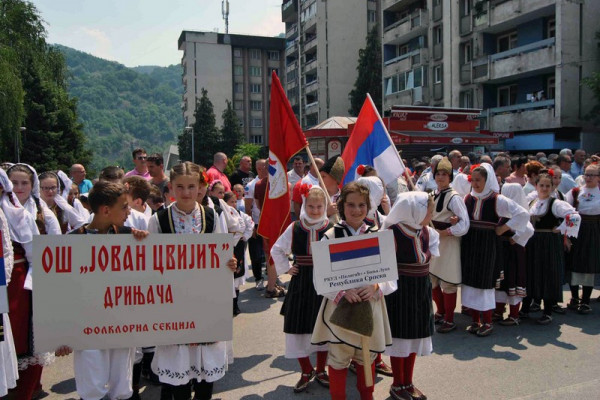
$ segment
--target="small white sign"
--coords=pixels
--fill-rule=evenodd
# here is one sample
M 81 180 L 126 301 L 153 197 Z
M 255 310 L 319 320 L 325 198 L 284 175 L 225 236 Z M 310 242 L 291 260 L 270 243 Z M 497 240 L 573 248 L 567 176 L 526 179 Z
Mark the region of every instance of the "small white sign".
M 314 283 L 317 294 L 322 294 L 355 288 L 377 283 L 397 280 L 398 278 L 394 240 L 392 231 L 382 231 L 371 234 L 314 242 L 310 243 L 313 256 L 314 268 Z
M 435 121 L 431 121 L 427 123 L 426 128 L 432 130 L 437 131 L 446 130 L 448 127 L 448 122 Z
M 36 351 L 53 351 L 62 344 L 77 350 L 136 347 L 220 341 L 232 339 L 232 323 L 231 304 L 233 292 L 233 275 L 226 265 L 233 253 L 232 238 L 229 234 L 180 235 L 168 234 L 152 234 L 140 242 L 130 234 L 100 235 L 40 235 L 34 237 L 33 306 L 33 321 Z

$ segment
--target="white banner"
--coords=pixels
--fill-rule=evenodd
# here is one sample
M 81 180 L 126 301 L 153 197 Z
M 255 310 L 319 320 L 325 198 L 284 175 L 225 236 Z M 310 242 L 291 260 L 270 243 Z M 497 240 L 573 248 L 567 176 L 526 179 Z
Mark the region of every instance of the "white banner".
M 389 231 L 380 231 L 372 234 L 312 242 L 311 247 L 314 265 L 314 281 L 316 292 L 320 294 L 350 289 L 372 284 L 390 281 L 396 281 L 398 277 L 393 233 Z
M 187 235 L 153 234 L 139 242 L 129 234 L 109 235 L 93 234 L 75 235 L 42 235 L 34 237 L 33 304 L 33 319 L 36 351 L 53 351 L 63 344 L 77 350 L 135 347 L 220 341 L 232 339 L 232 317 L 233 275 L 226 265 L 233 252 L 232 235 L 226 234 Z

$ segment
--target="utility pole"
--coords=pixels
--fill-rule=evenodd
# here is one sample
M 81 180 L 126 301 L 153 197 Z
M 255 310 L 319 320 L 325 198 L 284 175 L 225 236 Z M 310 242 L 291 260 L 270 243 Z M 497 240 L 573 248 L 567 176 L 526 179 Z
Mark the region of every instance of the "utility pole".
M 229 1 L 227 0 L 223 0 L 222 3 L 222 16 L 225 21 L 225 34 L 228 34 L 228 28 L 229 22 L 228 24 L 229 8 Z

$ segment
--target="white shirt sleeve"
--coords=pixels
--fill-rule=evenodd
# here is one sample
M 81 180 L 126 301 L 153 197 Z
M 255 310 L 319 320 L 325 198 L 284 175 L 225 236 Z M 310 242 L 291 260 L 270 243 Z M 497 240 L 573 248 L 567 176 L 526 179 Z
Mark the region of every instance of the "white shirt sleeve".
M 293 229 L 294 223 L 291 223 L 286 229 L 281 236 L 280 236 L 272 247 L 271 252 L 271 256 L 274 262 L 277 274 L 279 275 L 287 273 L 292 266 L 292 265 L 288 258 L 292 251 L 291 248 L 293 236 Z
M 71 229 L 76 229 L 84 225 L 89 217 L 89 212 L 87 217 L 86 217 L 76 210 L 73 206 L 69 205 L 67 201 L 58 194 L 55 198 L 56 205 L 61 208 Z
M 500 217 L 508 218 L 509 220 L 506 224 L 514 233 L 524 232 L 527 228 L 527 224 L 530 218 L 529 212 L 524 208 L 514 201 L 502 195 L 498 195 L 496 205 L 496 211 Z
M 432 256 L 437 257 L 441 256 L 440 255 L 439 248 L 439 240 L 440 236 L 439 234 L 435 229 L 427 227 L 424 227 L 424 229 L 428 229 L 429 233 L 429 250 Z
M 157 214 L 154 214 L 148 221 L 148 229 L 149 233 L 161 233 L 161 231 L 159 223 L 157 216 Z
M 470 222 L 467 209 L 464 201 L 461 196 L 453 196 L 450 201 L 448 205 L 449 209 L 459 218 L 459 221 L 454 225 L 450 227 L 450 231 L 453 236 L 461 236 L 465 235 L 468 231 L 470 226 Z
M 562 218 L 564 219 L 562 223 L 558 226 L 558 230 L 564 235 L 572 237 L 577 238 L 581 219 L 575 208 L 565 201 L 557 200 L 553 202 L 552 208 L 552 212 L 555 217 Z

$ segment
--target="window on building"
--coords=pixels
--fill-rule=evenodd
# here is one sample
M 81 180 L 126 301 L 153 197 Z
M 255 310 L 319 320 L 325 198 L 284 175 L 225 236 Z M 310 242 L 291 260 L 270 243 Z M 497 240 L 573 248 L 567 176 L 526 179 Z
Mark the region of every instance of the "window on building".
M 244 87 L 243 83 L 234 83 L 234 93 L 243 93 L 244 91 Z
M 460 57 L 461 65 L 463 65 L 469 63 L 472 59 L 472 46 L 470 41 L 468 42 L 462 43 L 460 47 L 460 53 L 461 51 Z
M 251 118 L 250 121 L 250 127 L 255 128 L 261 128 L 263 127 L 263 123 L 262 118 Z
M 243 101 L 239 100 L 235 100 L 237 101 L 234 101 L 234 109 L 237 110 L 243 110 L 244 106 Z
M 441 5 L 441 1 L 443 0 L 433 0 L 433 5 L 434 7 L 437 6 Z
M 434 79 L 434 83 L 442 83 L 443 78 L 442 71 L 442 65 L 435 65 L 433 71 Z
M 235 48 L 234 47 L 233 52 L 234 57 L 238 58 L 242 57 L 242 52 L 241 48 Z
M 551 38 L 556 36 L 556 21 L 554 17 L 552 17 L 548 19 L 546 27 L 546 38 Z
M 368 14 L 367 16 L 368 22 L 375 23 L 373 22 L 377 22 L 377 15 L 375 10 L 368 10 L 367 13 Z
M 252 135 L 251 138 L 252 143 L 255 144 L 263 144 L 263 136 L 261 135 Z
M 442 25 L 438 25 L 433 28 L 433 35 L 434 45 L 443 43 L 442 42 Z
M 498 88 L 498 107 L 504 107 L 516 104 L 518 85 L 508 85 L 506 86 L 502 86 Z
M 502 52 L 510 50 L 517 47 L 517 33 L 518 32 L 514 31 L 498 36 L 497 41 L 497 52 Z
M 415 65 L 420 64 L 421 60 L 420 54 L 416 54 L 412 56 L 412 65 Z
M 272 61 L 278 61 L 280 58 L 280 53 L 277 51 L 268 51 L 268 59 Z
M 401 56 L 407 54 L 409 52 L 409 48 L 408 44 L 404 44 L 406 45 L 400 45 L 398 49 L 398 56 Z
M 250 49 L 250 58 L 253 59 L 260 59 L 261 57 L 261 50 L 259 49 Z
M 425 67 L 419 67 L 384 79 L 385 89 L 385 95 L 388 95 L 405 90 L 417 87 L 422 87 L 427 85 L 427 71 Z
M 234 75 L 237 76 L 243 76 L 243 66 L 241 65 L 235 65 L 234 68 Z
M 262 110 L 262 101 L 250 101 L 251 110 L 257 111 Z
M 555 77 L 553 76 L 548 78 L 547 82 L 547 86 L 546 95 L 547 99 L 555 99 L 556 86 L 555 83 Z
M 250 84 L 250 92 L 253 93 L 260 93 L 262 92 L 261 88 L 261 84 Z
M 466 91 L 460 92 L 459 105 L 462 108 L 472 108 L 474 107 L 473 100 L 473 94 L 471 90 Z
M 272 67 L 268 69 L 268 77 L 271 77 L 273 71 L 275 72 L 278 77 L 279 75 L 279 68 L 272 68 Z
M 470 15 L 471 11 L 471 0 L 460 0 L 460 4 L 459 2 L 460 8 L 460 15 L 462 16 L 466 16 Z
M 249 69 L 249 75 L 252 76 L 261 76 L 262 68 L 259 66 L 250 66 Z

